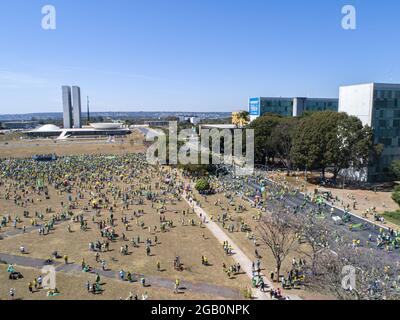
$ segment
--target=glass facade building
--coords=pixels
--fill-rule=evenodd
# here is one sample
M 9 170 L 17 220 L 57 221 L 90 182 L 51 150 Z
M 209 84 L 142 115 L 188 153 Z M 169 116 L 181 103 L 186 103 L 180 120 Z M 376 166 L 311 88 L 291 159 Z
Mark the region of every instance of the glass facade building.
M 251 119 L 252 120 L 267 113 L 272 113 L 284 116 L 299 116 L 305 112 L 312 112 L 330 110 L 338 112 L 338 99 L 318 98 L 310 98 L 298 97 L 294 98 L 258 97 L 249 99 L 249 111 Z
M 337 112 L 338 110 L 338 99 L 327 99 L 311 98 L 307 98 L 305 104 L 305 108 L 302 112 L 311 112 L 324 111 L 328 111 L 328 110 Z

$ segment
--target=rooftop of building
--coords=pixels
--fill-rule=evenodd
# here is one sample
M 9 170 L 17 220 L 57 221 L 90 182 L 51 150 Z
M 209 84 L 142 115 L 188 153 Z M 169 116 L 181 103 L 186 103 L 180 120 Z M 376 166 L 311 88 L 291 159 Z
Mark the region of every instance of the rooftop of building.
M 234 124 L 201 124 L 201 128 L 207 128 L 214 129 L 212 128 L 221 129 L 235 129 L 238 127 Z
M 249 99 L 260 99 L 277 100 L 288 100 L 299 99 L 316 100 L 338 100 L 338 98 L 320 97 L 302 97 L 298 96 L 292 97 L 265 97 L 259 96 L 261 97 L 253 97 Z
M 391 87 L 396 88 L 400 88 L 400 84 L 396 83 L 392 83 L 374 82 L 364 82 L 366 83 L 361 83 L 353 84 L 343 85 L 339 87 L 347 87 L 358 86 L 362 86 L 373 85 L 377 87 L 386 87 L 390 88 Z

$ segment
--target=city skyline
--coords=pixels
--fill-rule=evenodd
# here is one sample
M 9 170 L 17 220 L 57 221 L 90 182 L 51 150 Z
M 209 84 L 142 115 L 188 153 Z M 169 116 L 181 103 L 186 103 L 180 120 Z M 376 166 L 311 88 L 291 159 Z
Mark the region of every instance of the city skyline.
M 93 111 L 158 111 L 181 112 L 195 110 L 228 112 L 246 108 L 250 96 L 293 96 L 339 98 L 339 86 L 369 82 L 400 83 L 400 68 L 393 62 L 399 45 L 394 41 L 400 22 L 396 22 L 396 13 L 400 6 L 396 1 L 371 2 L 355 1 L 351 3 L 357 11 L 357 26 L 355 30 L 344 30 L 341 25 L 342 7 L 348 3 L 344 1 L 324 2 L 313 0 L 301 3 L 294 1 L 258 1 L 214 2 L 156 1 L 152 5 L 137 1 L 98 2 L 90 1 L 77 5 L 62 0 L 52 1 L 57 13 L 56 30 L 43 30 L 41 26 L 43 2 L 34 0 L 28 3 L 19 0 L 0 4 L 0 35 L 7 40 L 1 44 L 2 60 L 0 67 L 0 93 L 2 97 L 0 114 L 15 113 L 53 112 L 60 110 L 59 87 L 65 83 L 78 84 L 83 88 L 82 97 L 90 96 Z M 390 44 L 391 50 L 381 50 L 381 44 Z

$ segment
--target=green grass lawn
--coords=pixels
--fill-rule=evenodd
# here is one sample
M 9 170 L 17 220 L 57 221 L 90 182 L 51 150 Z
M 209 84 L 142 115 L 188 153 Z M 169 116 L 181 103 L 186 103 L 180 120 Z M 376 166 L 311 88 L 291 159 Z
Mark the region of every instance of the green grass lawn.
M 396 211 L 390 212 L 385 212 L 383 215 L 386 220 L 400 226 L 400 210 Z

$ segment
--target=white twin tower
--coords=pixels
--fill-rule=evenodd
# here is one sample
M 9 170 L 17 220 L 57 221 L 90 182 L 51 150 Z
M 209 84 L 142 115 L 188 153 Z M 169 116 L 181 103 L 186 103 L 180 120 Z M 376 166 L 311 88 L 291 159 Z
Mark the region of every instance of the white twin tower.
M 63 108 L 63 123 L 64 129 L 77 128 L 82 128 L 81 117 L 81 96 L 80 87 L 76 86 L 72 86 L 72 88 L 69 86 L 62 86 Z

